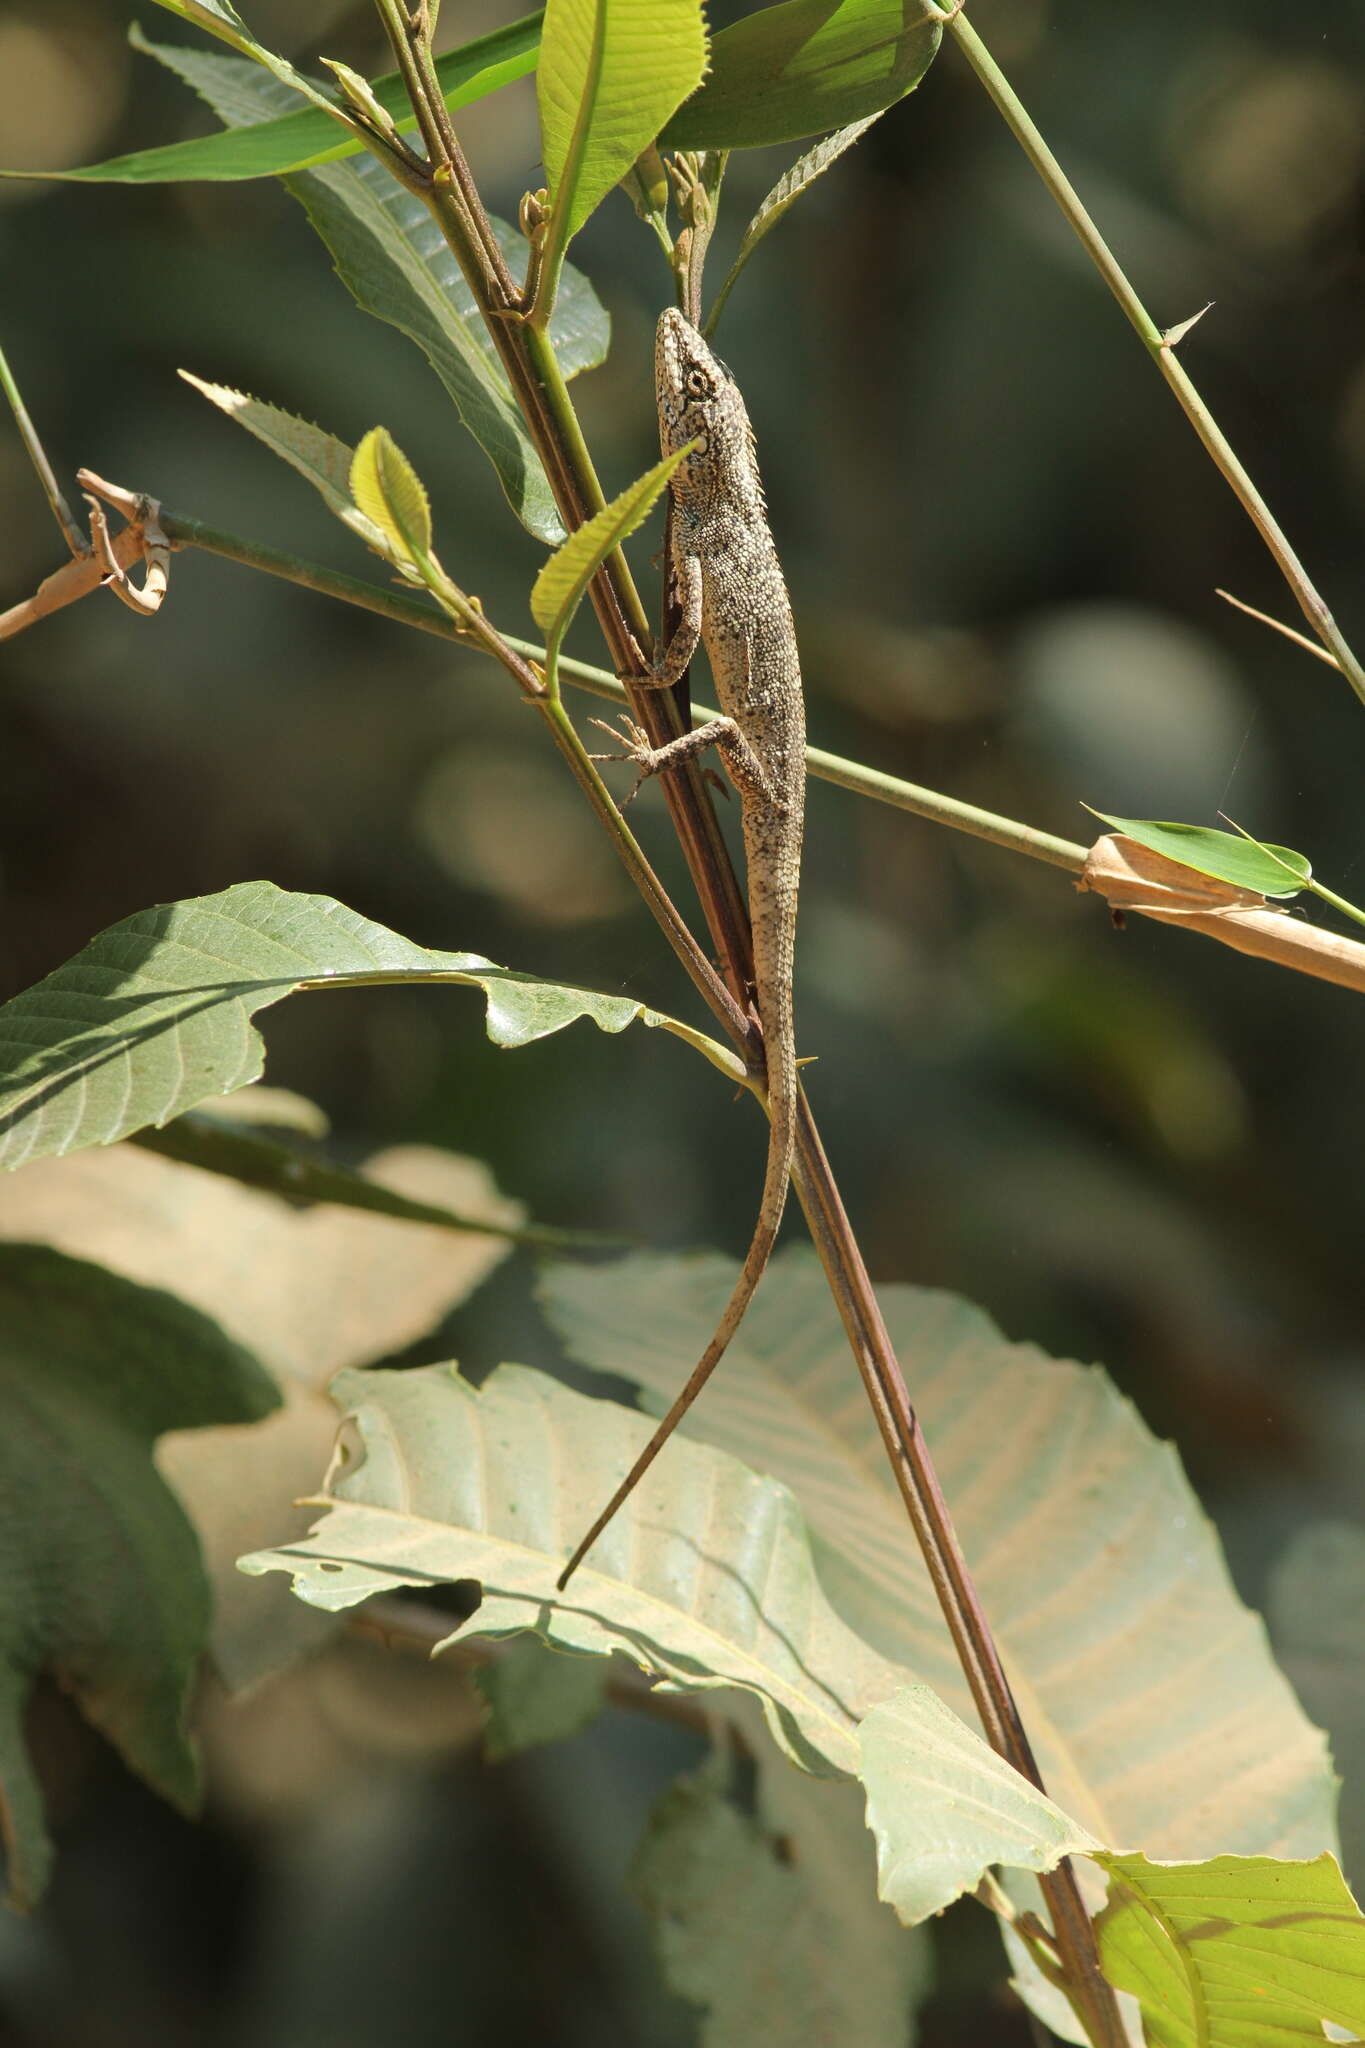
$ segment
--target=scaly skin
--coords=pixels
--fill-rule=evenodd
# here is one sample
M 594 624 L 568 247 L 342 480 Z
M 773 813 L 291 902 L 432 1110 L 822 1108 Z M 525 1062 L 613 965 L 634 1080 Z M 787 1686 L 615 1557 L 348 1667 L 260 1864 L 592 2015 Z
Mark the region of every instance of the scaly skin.
M 719 746 L 741 800 L 752 935 L 756 1007 L 764 1038 L 770 1135 L 760 1212 L 741 1274 L 704 1355 L 634 1467 L 571 1557 L 558 1582 L 561 1589 L 697 1397 L 734 1335 L 767 1265 L 783 1214 L 793 1156 L 798 1089 L 792 1002 L 792 980 L 804 804 L 805 717 L 800 668 L 788 594 L 768 524 L 749 418 L 736 383 L 682 313 L 669 309 L 660 317 L 654 358 L 662 454 L 696 443 L 670 480 L 673 500 L 671 567 L 683 619 L 652 678 L 658 687 L 672 687 L 686 670 L 700 638 L 706 649 L 723 717 L 657 750 L 628 722 L 629 755 L 645 774 L 657 773 L 710 746 Z

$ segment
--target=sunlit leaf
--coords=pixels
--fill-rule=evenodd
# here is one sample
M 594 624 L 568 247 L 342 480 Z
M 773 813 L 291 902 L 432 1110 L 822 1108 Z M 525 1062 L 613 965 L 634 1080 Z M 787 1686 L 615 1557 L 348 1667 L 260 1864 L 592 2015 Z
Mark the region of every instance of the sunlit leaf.
M 767 195 L 746 227 L 733 263 L 717 295 L 707 325 L 708 334 L 713 327 L 738 277 L 759 244 L 796 201 L 880 116 L 874 113 L 848 125 L 826 137 L 791 166 Z
M 209 1631 L 209 1597 L 193 1530 L 152 1464 L 153 1441 L 167 1429 L 256 1420 L 278 1405 L 279 1394 L 258 1363 L 204 1316 L 175 1299 L 43 1246 L 0 1244 L 0 1554 L 5 1559 L 0 1611 L 0 1824 L 12 1903 L 32 1904 L 43 1888 L 52 1857 L 39 1785 L 24 1743 L 24 1709 L 38 1677 L 53 1677 L 138 1774 L 181 1809 L 193 1809 L 198 1774 L 185 1726 L 195 1668 Z
M 692 150 L 742 148 L 799 140 L 866 119 L 890 106 L 918 85 L 936 54 L 941 36 L 940 24 L 903 0 L 785 0 L 747 15 L 713 37 L 710 71 L 702 87 L 668 123 L 661 139 L 664 148 Z
M 1092 815 L 1152 851 L 1235 886 L 1271 897 L 1288 897 L 1297 893 L 1312 876 L 1311 863 L 1300 853 L 1211 828 L 1179 823 L 1128 819 L 1094 811 Z
M 672 474 L 690 451 L 690 444 L 664 459 L 575 531 L 542 567 L 531 593 L 530 605 L 533 616 L 548 638 L 562 637 L 597 570 L 618 545 L 640 526 L 664 491 Z
M 250 1020 L 258 1011 L 301 989 L 441 981 L 485 991 L 489 1037 L 503 1047 L 526 1045 L 585 1017 L 610 1034 L 638 1021 L 680 1036 L 729 1074 L 732 1059 L 704 1035 L 629 998 L 602 995 L 517 974 L 471 954 L 428 951 L 324 897 L 282 891 L 269 883 L 255 881 L 209 896 L 143 911 L 107 929 L 62 968 L 0 1008 L 0 1169 L 16 1168 L 30 1159 L 112 1142 L 147 1124 L 162 1125 L 207 1097 L 241 1087 L 263 1072 L 265 1046 Z
M 706 65 L 706 40 L 700 0 L 549 0 L 545 13 L 537 83 L 544 157 L 551 205 L 563 241 L 571 237 L 655 139 L 663 125 L 700 82 Z
M 232 181 L 301 170 L 357 155 L 365 145 L 345 133 L 333 116 L 317 107 L 303 106 L 248 128 L 230 127 L 223 132 L 113 158 L 100 164 L 62 171 L 0 171 L 0 176 L 44 177 L 79 182 L 163 183 L 201 180 Z M 534 68 L 541 20 L 537 13 L 436 58 L 436 71 L 446 105 L 454 111 L 489 94 Z M 376 99 L 402 134 L 416 125 L 399 73 L 390 73 L 372 82 Z M 134 22 L 128 36 L 135 48 L 160 57 Z M 181 59 L 192 60 L 198 53 L 178 49 Z
M 1140 1999 L 1147 2042 L 1154 2048 L 1286 2048 L 1296 2042 L 1322 2044 L 1326 2020 L 1358 2037 L 1365 2032 L 1365 1922 L 1330 1853 L 1302 1863 L 1223 1855 L 1202 1863 L 1156 1864 L 1143 1855 L 1099 1855 L 1096 1859 L 1111 1874 L 1110 1902 L 1096 1924 L 1102 1963 L 1110 1982 Z
M 358 445 L 350 469 L 351 494 L 358 509 L 385 532 L 396 554 L 403 553 L 416 562 L 430 554 L 433 539 L 429 499 L 412 465 L 384 427 L 371 428 Z

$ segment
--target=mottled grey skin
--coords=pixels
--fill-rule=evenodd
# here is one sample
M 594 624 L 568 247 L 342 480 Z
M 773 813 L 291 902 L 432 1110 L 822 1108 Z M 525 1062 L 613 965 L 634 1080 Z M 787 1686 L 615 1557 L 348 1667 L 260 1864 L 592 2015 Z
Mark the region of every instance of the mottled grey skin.
M 653 774 L 711 746 L 719 746 L 741 801 L 752 934 L 756 1007 L 764 1038 L 771 1134 L 758 1220 L 741 1274 L 706 1352 L 635 1466 L 570 1560 L 558 1582 L 564 1584 L 695 1399 L 734 1336 L 769 1259 L 784 1210 L 793 1155 L 798 1087 L 792 1003 L 792 980 L 805 788 L 805 715 L 799 662 L 788 594 L 768 524 L 750 421 L 738 387 L 685 316 L 670 308 L 660 317 L 654 358 L 662 454 L 696 443 L 672 476 L 671 568 L 682 620 L 652 678 L 659 688 L 678 682 L 701 640 L 708 656 L 723 717 L 657 750 L 627 721 L 630 754 L 644 774 Z

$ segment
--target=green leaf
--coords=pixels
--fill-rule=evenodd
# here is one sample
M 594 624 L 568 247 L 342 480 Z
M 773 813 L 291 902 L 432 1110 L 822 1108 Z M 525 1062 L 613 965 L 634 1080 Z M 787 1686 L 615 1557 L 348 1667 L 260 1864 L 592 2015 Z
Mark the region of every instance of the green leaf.
M 850 1775 L 859 1767 L 858 1721 L 906 1684 L 907 1677 L 840 1622 L 819 1588 L 800 1511 L 785 1488 L 711 1449 L 676 1439 L 667 1446 L 561 1595 L 554 1578 L 573 1544 L 649 1435 L 648 1421 L 611 1403 L 589 1401 L 536 1372 L 504 1365 L 476 1392 L 450 1367 L 339 1376 L 333 1391 L 352 1423 L 343 1440 L 361 1447 L 332 1472 L 327 1514 L 307 1539 L 241 1559 L 245 1572 L 289 1571 L 300 1597 L 333 1612 L 395 1587 L 477 1580 L 483 1603 L 438 1649 L 469 1637 L 534 1633 L 562 1648 L 600 1656 L 618 1650 L 674 1690 L 739 1689 L 759 1700 L 770 1732 L 789 1758 L 819 1776 Z M 926 1911 L 938 1910 L 993 1863 L 1012 1859 L 1019 1842 L 1016 1802 L 979 1773 L 972 1831 L 980 1854 L 974 1872 L 965 1857 L 923 1884 Z M 946 1815 L 931 1778 L 896 1808 L 897 1856 L 935 1855 Z M 929 1745 L 941 1744 L 942 1706 L 923 1713 L 913 1702 Z
M 610 997 L 513 973 L 474 954 L 427 951 L 328 898 L 286 892 L 256 881 L 209 896 L 143 911 L 107 929 L 65 966 L 0 1008 L 0 1171 L 44 1156 L 115 1141 L 148 1124 L 162 1125 L 202 1100 L 241 1087 L 263 1072 L 264 1047 L 250 1017 L 299 989 L 435 981 L 481 987 L 487 995 L 489 1036 L 502 1047 L 526 1045 L 585 1017 L 612 1034 L 637 1021 L 681 1036 L 730 1075 L 735 1065 L 725 1051 L 697 1031 L 627 998 Z
M 759 244 L 796 201 L 880 116 L 875 113 L 844 127 L 825 138 L 793 164 L 767 195 L 746 227 L 734 260 L 715 299 L 706 327 L 708 335 L 713 331 L 725 303 L 744 267 Z
M 956 1897 L 976 1886 L 981 1868 L 981 1811 L 988 1810 L 995 1842 L 1009 1841 L 1009 1851 L 996 1859 L 1017 1868 L 1046 1873 L 1065 1855 L 1096 1848 L 1094 1838 L 1074 1823 L 951 1712 L 928 1686 L 916 1686 L 894 1695 L 865 1718 L 859 1732 L 868 1821 L 878 1848 L 878 1892 L 907 1924 L 916 1924 L 940 1909 L 943 1897 Z M 930 1855 L 923 1842 L 925 1809 L 941 1817 Z
M 1096 1924 L 1102 1964 L 1109 1981 L 1141 2002 L 1146 2041 L 1158 2048 L 1285 2048 L 1293 2042 L 1322 2044 L 1324 2020 L 1359 2036 L 1365 2032 L 1365 1922 L 1331 1854 L 1300 1863 L 1222 1855 L 1202 1863 L 1158 1864 L 1141 1855 L 1100 1855 L 1095 1859 L 1111 1874 L 1110 1902 Z
M 421 348 L 470 430 L 483 447 L 516 514 L 535 536 L 556 545 L 565 531 L 496 352 L 456 262 L 426 206 L 399 186 L 377 160 L 364 154 L 352 163 L 302 173 L 285 181 L 333 257 L 337 273 L 362 309 L 398 328 Z M 277 84 L 238 61 L 147 44 L 149 51 L 188 82 L 230 126 L 263 121 L 285 97 Z M 572 268 L 565 271 L 549 332 L 563 371 L 567 377 L 604 360 L 610 324 L 589 283 Z M 524 238 L 496 220 L 493 228 L 513 272 L 525 269 L 529 254 Z
M 259 43 L 229 0 L 154 0 L 154 4 L 213 35 L 266 71 L 293 94 L 309 99 L 335 127 L 334 100 L 313 81 L 299 72 L 286 60 Z
M 36 1162 L 21 1175 L 0 1176 L 0 1238 L 43 1241 L 74 1258 L 89 1259 L 147 1287 L 167 1287 L 258 1357 L 284 1390 L 285 1405 L 257 1423 L 174 1429 L 158 1441 L 155 1463 L 184 1506 L 199 1540 L 214 1599 L 211 1652 L 221 1677 L 232 1687 L 246 1685 L 298 1659 L 335 1626 L 291 1597 L 285 1584 L 246 1580 L 234 1569 L 241 1552 L 306 1530 L 309 1517 L 291 1504 L 316 1488 L 330 1460 L 338 1417 L 323 1389 L 338 1370 L 398 1354 L 429 1334 L 506 1256 L 507 1244 L 493 1235 L 453 1239 L 448 1232 L 337 1209 L 300 1213 L 223 1180 L 187 1174 L 172 1163 L 127 1145 Z M 365 1185 L 427 1205 L 447 1204 L 497 1225 L 517 1223 L 521 1214 L 480 1163 L 426 1147 L 403 1147 L 365 1161 Z
M 561 640 L 597 570 L 618 545 L 641 525 L 669 483 L 669 478 L 694 445 L 690 444 L 665 458 L 575 531 L 544 564 L 532 589 L 530 604 L 532 615 L 548 639 Z
M 1234 886 L 1272 897 L 1288 897 L 1298 893 L 1311 877 L 1311 863 L 1298 852 L 1210 828 L 1178 823 L 1127 819 L 1092 810 L 1094 816 L 1150 850 Z
M 700 82 L 706 67 L 706 40 L 700 0 L 548 0 L 536 83 L 551 210 L 558 227 L 550 233 L 562 245 L 572 237 L 658 134 L 663 125 Z
M 24 1745 L 23 1720 L 28 1693 L 40 1675 L 54 1678 L 148 1784 L 186 1811 L 197 1801 L 197 1770 L 185 1726 L 196 1665 L 209 1631 L 209 1599 L 193 1531 L 152 1465 L 152 1443 L 164 1430 L 254 1420 L 278 1406 L 279 1394 L 259 1364 L 205 1317 L 170 1296 L 36 1245 L 0 1245 L 0 1553 L 5 1561 L 0 1603 L 0 1817 L 12 1903 L 30 1906 L 42 1891 L 52 1859 L 39 1786 Z
M 1006 1343 L 985 1312 L 947 1293 L 890 1285 L 878 1295 L 983 1604 L 992 1622 L 1051 1797 L 1095 1836 L 1182 1858 L 1221 1851 L 1311 1856 L 1333 1842 L 1334 1788 L 1321 1734 L 1308 1723 L 1270 1655 L 1261 1621 L 1236 1598 L 1215 1535 L 1169 1446 L 1156 1440 L 1100 1370 L 1050 1359 L 1032 1346 Z M 967 1718 L 971 1704 L 926 1572 L 907 1536 L 903 1509 L 819 1265 L 808 1252 L 776 1257 L 718 1372 L 685 1427 L 791 1486 L 811 1523 L 821 1581 L 846 1622 Z M 638 1255 L 588 1273 L 562 1262 L 549 1267 L 538 1289 L 548 1317 L 574 1360 L 645 1386 L 660 1413 L 700 1357 L 736 1277 L 730 1260 Z
M 114 158 L 100 164 L 59 172 L 1 171 L 3 177 L 42 177 L 81 182 L 157 183 L 212 180 L 231 181 L 292 172 L 358 155 L 365 145 L 344 133 L 335 118 L 320 108 L 305 107 L 241 128 Z M 484 97 L 533 69 L 539 41 L 540 14 L 534 14 L 437 57 L 436 71 L 446 105 L 454 111 Z M 394 72 L 373 81 L 374 96 L 402 134 L 417 125 L 399 74 Z M 134 23 L 128 34 L 133 46 L 147 54 L 160 55 Z M 188 65 L 200 54 L 180 49 L 175 53 Z
M 386 533 L 396 554 L 404 554 L 417 563 L 430 556 L 433 538 L 429 502 L 426 491 L 412 466 L 384 427 L 375 427 L 363 437 L 352 460 L 349 482 L 352 496 L 358 509 Z
M 892 105 L 919 84 L 938 49 L 941 25 L 901 0 L 785 0 L 744 17 L 712 39 L 710 72 L 702 87 L 668 124 L 660 140 L 663 148 L 688 150 L 745 148 L 798 140 L 862 120 Z
M 669 1789 L 654 1811 L 630 1872 L 630 1886 L 650 1913 L 665 1980 L 676 1993 L 708 2011 L 700 2036 L 705 2048 L 738 2048 L 738 2044 L 800 2044 L 800 2048 L 871 2048 L 910 2042 L 912 2008 L 929 1987 L 927 1938 L 903 1928 L 876 1898 L 873 1853 L 856 1786 L 787 1770 L 749 1714 L 738 1717 L 754 1760 L 755 1794 L 742 1811 L 733 1763 L 723 1751 Z
M 563 1654 L 550 1648 L 534 1634 L 523 1634 L 509 1641 L 493 1661 L 474 1670 L 471 1681 L 488 1706 L 488 1717 L 484 1733 L 484 1752 L 490 1761 L 500 1761 L 529 1749 L 573 1737 L 593 1722 L 605 1706 L 609 1664 L 605 1658 Z
M 304 476 L 322 496 L 329 509 L 386 560 L 394 560 L 394 551 L 380 523 L 362 512 L 353 501 L 351 485 L 355 454 L 348 446 L 324 430 L 270 404 L 233 389 L 203 380 L 182 368 L 180 377 Z

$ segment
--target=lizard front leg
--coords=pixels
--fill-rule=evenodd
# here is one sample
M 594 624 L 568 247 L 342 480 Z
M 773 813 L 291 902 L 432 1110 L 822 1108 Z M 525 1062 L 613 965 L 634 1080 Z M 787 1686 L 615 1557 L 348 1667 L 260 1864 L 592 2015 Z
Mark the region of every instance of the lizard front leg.
M 600 761 L 625 760 L 634 761 L 640 773 L 631 798 L 647 778 L 674 768 L 713 746 L 721 749 L 730 778 L 743 799 L 753 798 L 779 811 L 786 805 L 737 723 L 731 718 L 717 718 L 655 749 L 646 732 L 627 716 L 620 730 L 597 718 L 590 721 L 611 738 L 626 741 L 625 751 L 594 754 L 590 758 Z

